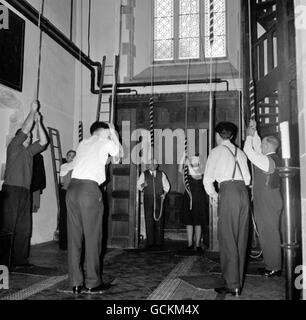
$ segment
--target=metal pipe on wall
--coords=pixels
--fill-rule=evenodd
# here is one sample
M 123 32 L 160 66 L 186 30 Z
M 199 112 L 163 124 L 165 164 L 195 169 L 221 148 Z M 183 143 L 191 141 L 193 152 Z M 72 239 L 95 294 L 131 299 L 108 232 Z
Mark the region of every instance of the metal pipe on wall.
M 41 30 L 51 38 L 76 59 L 89 69 L 91 76 L 91 93 L 95 94 L 99 94 L 99 89 L 96 89 L 96 83 L 98 86 L 98 81 L 96 81 L 101 73 L 102 67 L 101 63 L 96 61 L 92 61 L 88 55 L 87 55 L 47 19 L 43 15 L 41 18 Z M 25 0 L 5 0 L 9 4 L 34 24 L 38 26 L 39 16 L 39 12 Z M 185 84 L 185 80 L 172 80 L 168 81 L 156 81 L 152 83 L 150 82 L 140 82 L 118 83 L 117 88 L 141 87 L 147 87 L 152 85 L 156 86 L 173 85 L 181 85 Z M 229 92 L 229 82 L 230 81 L 218 78 L 212 79 L 212 83 L 226 83 L 226 88 Z M 195 80 L 190 80 L 190 84 L 202 84 L 209 83 L 210 79 L 199 79 Z M 104 84 L 103 87 L 102 93 L 107 93 L 108 91 L 103 89 L 111 88 L 113 84 Z M 71 5 L 73 8 L 73 0 L 72 0 Z M 71 36 L 71 30 L 70 32 L 70 38 Z
M 118 88 L 131 87 L 143 87 L 154 86 L 175 85 L 186 85 L 186 80 L 166 80 L 168 81 L 163 81 L 143 82 L 134 82 L 122 83 L 118 83 Z M 214 83 L 226 83 L 226 90 L 229 91 L 229 81 L 227 80 L 222 79 L 218 78 L 212 79 L 213 84 Z M 210 80 L 208 79 L 199 79 L 195 80 L 190 80 L 189 83 L 192 84 L 206 84 L 210 82 Z M 113 84 L 106 84 L 102 86 L 104 87 L 102 88 L 111 88 Z
M 72 41 L 73 33 L 73 21 L 74 5 L 74 0 L 69 0 L 71 1 L 70 16 L 70 41 Z

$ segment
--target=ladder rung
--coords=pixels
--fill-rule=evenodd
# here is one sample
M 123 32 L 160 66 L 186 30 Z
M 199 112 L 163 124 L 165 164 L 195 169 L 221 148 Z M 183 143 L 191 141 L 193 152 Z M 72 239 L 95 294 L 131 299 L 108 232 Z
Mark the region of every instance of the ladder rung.
M 279 117 L 279 114 L 277 113 L 271 113 L 267 114 L 259 114 L 259 117 L 264 118 L 275 117 Z

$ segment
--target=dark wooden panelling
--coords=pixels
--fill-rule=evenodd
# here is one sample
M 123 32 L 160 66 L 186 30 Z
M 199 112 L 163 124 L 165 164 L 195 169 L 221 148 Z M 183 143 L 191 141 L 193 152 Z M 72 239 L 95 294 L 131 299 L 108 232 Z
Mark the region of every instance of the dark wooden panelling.
M 109 228 L 108 245 L 112 247 L 127 248 L 134 248 L 138 247 L 139 235 L 139 229 L 138 225 L 139 219 L 139 215 L 136 203 L 138 192 L 136 188 L 137 174 L 137 169 L 136 165 L 133 164 L 129 165 L 110 165 L 110 181 L 107 187 L 109 210 L 109 219 L 108 224 Z M 136 111 L 131 110 L 121 111 L 116 114 L 117 123 L 121 124 L 122 120 L 130 120 L 131 130 L 135 129 L 136 119 Z M 134 147 L 135 141 L 130 147 Z
M 174 93 L 154 94 L 154 101 L 155 110 L 154 115 L 154 121 L 155 129 L 169 129 L 173 130 L 180 129 L 184 129 L 185 121 L 185 115 L 186 93 Z M 188 96 L 189 103 L 188 106 L 188 129 L 196 129 L 196 141 L 195 150 L 190 150 L 191 153 L 199 152 L 199 147 L 198 143 L 199 139 L 197 130 L 202 129 L 208 129 L 209 123 L 209 92 L 190 92 Z M 150 95 L 119 95 L 117 101 L 118 114 L 122 120 L 128 120 L 130 116 L 128 112 L 130 108 L 136 109 L 136 127 L 139 128 L 149 129 L 149 103 Z M 223 121 L 230 121 L 235 123 L 239 128 L 239 92 L 235 91 L 219 91 L 214 93 L 216 115 L 215 119 L 216 123 Z M 170 181 L 171 187 L 171 191 L 178 192 L 183 192 L 184 188 L 181 174 L 178 172 L 178 168 L 177 149 L 176 143 L 174 143 L 173 156 L 174 164 L 169 164 L 165 163 L 165 155 L 163 158 L 163 162 L 160 167 L 167 175 Z M 165 146 L 164 142 L 163 150 L 170 146 Z M 237 140 L 237 145 L 241 142 Z M 207 150 L 207 145 L 203 148 Z

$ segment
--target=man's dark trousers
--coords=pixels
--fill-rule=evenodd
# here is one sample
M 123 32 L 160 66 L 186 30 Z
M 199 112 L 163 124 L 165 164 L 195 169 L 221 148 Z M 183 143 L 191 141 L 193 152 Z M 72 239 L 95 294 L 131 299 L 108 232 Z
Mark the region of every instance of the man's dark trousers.
M 2 195 L 2 204 L 0 220 L 0 234 L 12 234 L 11 260 L 13 266 L 27 264 L 29 255 L 30 243 L 32 227 L 32 220 L 30 196 L 30 190 L 22 187 L 6 185 L 3 185 L 1 193 Z
M 85 284 L 87 288 L 93 288 L 101 284 L 101 279 L 100 258 L 102 243 L 102 230 L 103 208 L 102 194 L 96 182 L 88 180 L 84 180 L 72 179 L 68 189 L 66 197 L 67 211 L 68 237 L 68 262 L 70 282 L 72 286 L 80 286 L 84 284 L 83 272 L 81 263 L 82 245 L 83 237 L 85 241 L 85 258 L 84 262 Z
M 245 260 L 248 240 L 249 228 L 249 196 L 245 185 L 243 181 L 227 181 L 220 184 L 220 199 L 218 209 L 219 220 L 218 221 L 218 235 L 220 250 L 221 268 L 223 277 L 226 282 L 226 286 L 230 289 L 242 288 L 243 283 Z
M 164 243 L 164 214 L 162 214 L 162 216 L 160 220 L 159 221 L 155 221 L 153 216 L 154 208 L 154 199 L 153 195 L 147 195 L 145 196 L 144 207 L 145 218 L 146 230 L 147 242 L 147 246 L 162 246 Z M 156 213 L 155 215 L 158 219 L 160 212 L 160 207 L 161 201 L 160 196 L 157 195 L 156 208 Z
M 282 270 L 282 255 L 281 246 L 280 223 L 281 216 L 283 205 L 280 189 L 269 189 L 261 185 L 258 188 L 255 181 L 254 192 L 254 209 L 255 217 L 258 229 L 260 244 L 262 248 L 265 267 L 268 270 Z

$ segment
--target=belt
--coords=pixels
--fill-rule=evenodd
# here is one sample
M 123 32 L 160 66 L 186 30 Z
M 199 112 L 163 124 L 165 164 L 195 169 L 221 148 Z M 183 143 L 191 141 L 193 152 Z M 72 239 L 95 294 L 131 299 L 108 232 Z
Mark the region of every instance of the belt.
M 93 184 L 99 186 L 97 182 L 93 180 L 87 180 L 72 178 L 71 181 L 71 183 L 80 183 L 89 184 Z
M 244 183 L 244 180 L 228 180 L 221 182 L 219 185 L 231 183 Z

